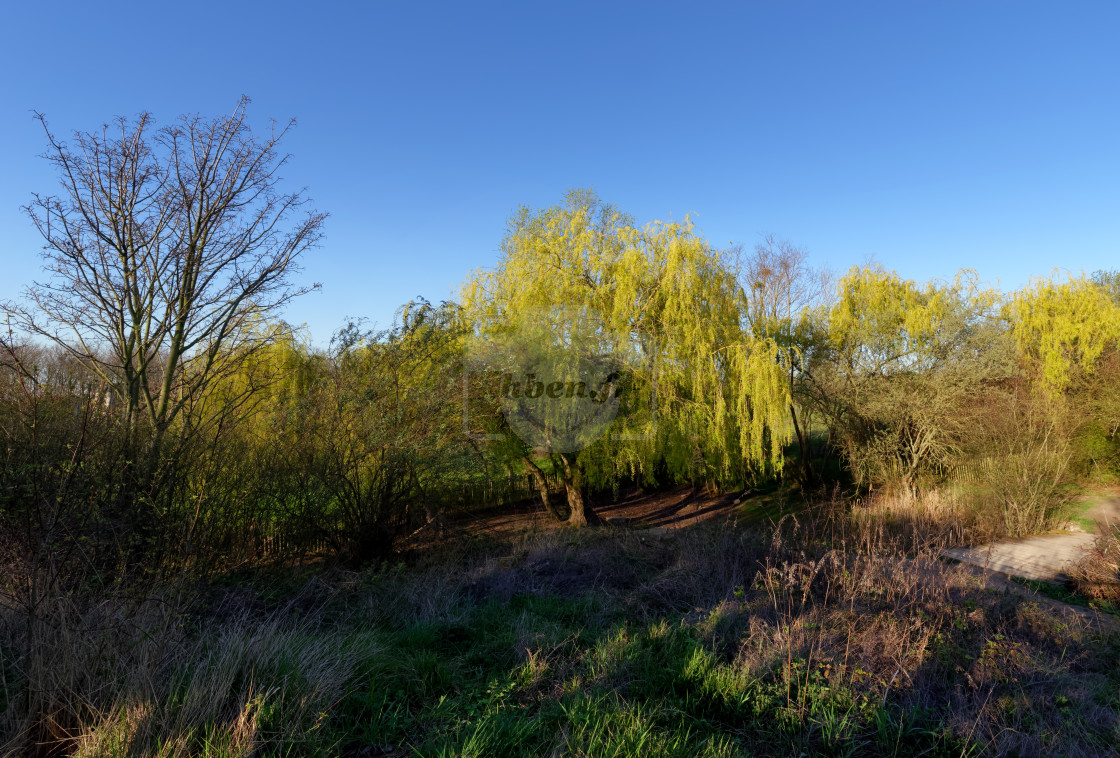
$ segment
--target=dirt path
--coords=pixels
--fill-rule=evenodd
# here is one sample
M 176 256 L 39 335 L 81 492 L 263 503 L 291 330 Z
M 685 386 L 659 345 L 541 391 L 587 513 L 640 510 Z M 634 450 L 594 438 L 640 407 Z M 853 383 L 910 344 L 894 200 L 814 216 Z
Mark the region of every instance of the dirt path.
M 1097 530 L 1085 531 L 1076 525 L 1071 531 L 998 542 L 975 548 L 955 548 L 942 551 L 942 555 L 989 570 L 1033 580 L 1061 582 L 1066 579 L 1066 570 L 1084 557 L 1096 539 Z M 1120 524 L 1120 493 L 1114 490 L 1086 498 L 1089 506 L 1084 516 L 1090 520 L 1108 527 Z

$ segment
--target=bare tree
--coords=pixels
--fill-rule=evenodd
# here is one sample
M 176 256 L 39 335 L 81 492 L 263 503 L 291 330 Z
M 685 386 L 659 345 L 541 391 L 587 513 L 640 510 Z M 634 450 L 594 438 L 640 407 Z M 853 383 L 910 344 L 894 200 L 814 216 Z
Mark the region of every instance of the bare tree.
M 787 369 L 791 400 L 789 408 L 792 424 L 798 441 L 803 480 L 808 484 L 813 478 L 810 447 L 811 419 L 799 419 L 795 402 L 797 377 L 805 368 L 805 352 L 811 349 L 812 335 L 811 320 L 815 310 L 827 304 L 832 295 L 833 277 L 827 269 L 810 267 L 807 253 L 801 248 L 768 234 L 755 248 L 753 254 L 745 257 L 737 256 L 749 330 L 757 336 L 774 339 L 778 344 Z
M 803 312 L 827 302 L 833 285 L 832 274 L 825 269 L 815 269 L 809 265 L 807 252 L 788 242 L 767 234 L 756 247 L 752 255 L 740 259 L 740 277 L 747 302 L 747 316 L 751 330 L 760 336 L 785 337 L 795 330 Z
M 141 420 L 151 424 L 156 443 L 213 381 L 267 341 L 269 331 L 259 327 L 285 303 L 317 286 L 296 286 L 290 281 L 300 255 L 319 241 L 326 214 L 307 209 L 303 192 L 279 193 L 279 172 L 289 157 L 278 152 L 279 143 L 294 121 L 280 128 L 274 122 L 266 136 L 254 137 L 245 120 L 249 99 L 243 96 L 231 114 L 209 120 L 193 114 L 157 130 L 148 112 L 131 121 L 121 118 L 97 132 L 75 132 L 70 144 L 55 137 L 39 114 L 50 147 L 45 156 L 60 172 L 62 196 L 38 196 L 25 209 L 45 240 L 43 256 L 50 278 L 27 289 L 27 303 L 4 305 L 21 327 L 64 348 L 111 387 L 130 430 Z

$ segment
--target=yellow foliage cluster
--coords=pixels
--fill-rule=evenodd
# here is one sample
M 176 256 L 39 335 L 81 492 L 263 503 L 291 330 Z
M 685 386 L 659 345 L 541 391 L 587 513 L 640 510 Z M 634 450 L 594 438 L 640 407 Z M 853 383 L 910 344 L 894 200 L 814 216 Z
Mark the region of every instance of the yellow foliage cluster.
M 1015 294 L 1008 306 L 1008 316 L 1022 353 L 1039 364 L 1043 389 L 1051 394 L 1058 394 L 1068 387 L 1074 366 L 1091 373 L 1096 362 L 1106 350 L 1115 348 L 1120 342 L 1120 308 L 1098 284 L 1082 276 L 1062 282 L 1050 279 L 1035 281 Z
M 834 345 L 863 364 L 852 367 L 875 375 L 896 371 L 918 371 L 928 369 L 935 360 L 947 357 L 945 352 L 953 347 L 946 342 L 961 329 L 960 321 L 983 319 L 991 315 L 1000 298 L 996 290 L 979 287 L 974 271 L 961 270 L 951 282 L 932 281 L 920 284 L 900 277 L 897 273 L 876 265 L 853 268 L 839 283 L 838 298 L 829 315 L 829 336 Z

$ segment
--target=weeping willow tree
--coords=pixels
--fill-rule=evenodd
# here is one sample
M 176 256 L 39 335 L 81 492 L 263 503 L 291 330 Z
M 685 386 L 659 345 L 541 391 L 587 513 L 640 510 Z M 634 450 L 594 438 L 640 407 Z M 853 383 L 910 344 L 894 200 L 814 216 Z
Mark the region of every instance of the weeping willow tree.
M 1120 342 L 1120 305 L 1113 298 L 1105 280 L 1096 281 L 1080 277 L 1061 282 L 1050 280 L 1036 281 L 1015 294 L 1009 306 L 1009 315 L 1019 347 L 1025 359 L 1038 370 L 1041 388 L 1054 398 L 1068 388 L 1076 370 L 1092 374 L 1102 355 L 1115 350 Z
M 498 341 L 512 333 L 529 334 L 535 355 L 572 347 L 578 341 L 591 365 L 615 367 L 587 383 L 586 392 L 608 393 L 617 403 L 617 417 L 581 447 L 566 450 L 543 439 L 526 440 L 525 461 L 548 459 L 566 486 L 572 523 L 583 524 L 591 517 L 579 491 L 583 482 L 602 488 L 623 479 L 718 482 L 781 470 L 781 447 L 790 434 L 785 414 L 790 394 L 775 342 L 746 330 L 745 302 L 732 264 L 700 237 L 690 222 L 638 224 L 588 190 L 569 191 L 563 204 L 543 209 L 521 208 L 510 220 L 497 267 L 475 272 L 462 286 L 461 301 L 479 343 Z M 578 381 L 555 382 L 558 400 L 579 399 Z
M 1092 278 L 1078 277 L 1063 281 L 1047 280 L 1035 281 L 1014 295 L 1008 307 L 1008 316 L 1017 339 L 1020 356 L 1031 377 L 1039 400 L 1047 409 L 1048 415 L 1060 421 L 1072 444 L 1071 462 L 1074 469 L 1090 475 L 1114 476 L 1120 469 L 1120 298 L 1119 277 L 1098 271 Z

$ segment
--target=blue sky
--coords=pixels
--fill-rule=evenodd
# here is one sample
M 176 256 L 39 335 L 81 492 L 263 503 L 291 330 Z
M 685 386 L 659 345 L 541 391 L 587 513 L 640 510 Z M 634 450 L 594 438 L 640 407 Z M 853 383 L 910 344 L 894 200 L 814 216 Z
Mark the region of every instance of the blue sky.
M 115 116 L 149 110 L 164 124 L 182 112 L 224 113 L 247 93 L 254 126 L 294 116 L 300 123 L 285 145 L 293 157 L 284 174 L 287 188 L 306 186 L 317 207 L 331 213 L 324 246 L 308 255 L 301 278 L 324 285 L 285 313 L 323 344 L 348 315 L 388 324 L 397 305 L 417 295 L 444 300 L 473 268 L 493 265 L 508 215 L 517 206 L 557 203 L 567 187 L 587 186 L 643 221 L 692 216 L 712 243 L 753 245 L 768 232 L 808 249 L 814 261 L 841 271 L 872 257 L 910 278 L 948 277 L 964 266 L 1008 290 L 1059 267 L 1075 272 L 1120 266 L 1120 4 L 1112 2 L 756 2 L 729 4 L 589 3 L 227 3 L 7 3 L 0 13 L 1 45 L 0 300 L 16 296 L 38 274 L 40 241 L 20 208 L 34 192 L 51 193 L 57 187 L 32 110 L 43 111 L 56 134 L 92 129 Z

